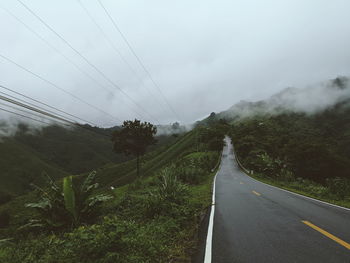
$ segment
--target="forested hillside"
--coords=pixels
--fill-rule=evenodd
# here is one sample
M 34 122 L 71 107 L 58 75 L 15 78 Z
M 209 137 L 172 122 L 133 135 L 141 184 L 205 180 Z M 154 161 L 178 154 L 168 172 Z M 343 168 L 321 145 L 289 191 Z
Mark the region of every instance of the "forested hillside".
M 270 169 L 267 165 L 267 158 L 275 159 L 275 164 L 291 170 L 295 176 L 311 179 L 323 183 L 325 182 L 326 178 L 343 177 L 350 177 L 350 109 L 348 103 L 341 103 L 316 114 L 310 115 L 299 113 L 288 113 L 265 117 L 255 117 L 235 123 L 232 129 L 232 133 L 237 151 L 242 159 L 245 166 L 250 169 L 261 172 Z

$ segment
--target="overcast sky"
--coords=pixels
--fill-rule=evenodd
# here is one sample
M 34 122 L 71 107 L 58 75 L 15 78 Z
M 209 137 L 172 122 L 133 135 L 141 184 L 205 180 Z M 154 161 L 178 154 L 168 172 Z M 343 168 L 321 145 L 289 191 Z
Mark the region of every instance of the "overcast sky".
M 82 0 L 83 4 L 113 43 L 109 43 L 76 0 L 21 0 L 77 50 L 103 74 L 100 74 L 47 28 L 16 0 L 0 0 L 0 28 L 1 32 L 0 53 L 55 84 L 56 88 L 31 75 L 0 57 L 0 84 L 25 94 L 102 126 L 111 126 L 124 119 L 136 118 L 166 124 L 177 120 L 183 123 L 189 123 L 201 118 L 213 111 L 218 112 L 226 109 L 241 100 L 257 100 L 265 98 L 287 87 L 302 87 L 342 75 L 349 75 L 350 69 L 350 1 L 346 0 L 263 0 L 198 1 L 178 0 L 174 1 L 154 0 L 101 0 L 104 6 L 114 19 L 136 53 L 146 67 L 176 113 L 172 111 L 113 25 L 97 0 Z M 11 12 L 53 46 L 56 50 L 45 43 L 2 8 Z M 56 87 L 75 95 L 79 101 Z M 115 119 L 95 109 L 111 113 Z M 71 62 L 66 60 L 61 54 L 67 57 Z M 124 92 L 117 90 L 116 85 Z M 90 107 L 82 101 L 94 106 Z

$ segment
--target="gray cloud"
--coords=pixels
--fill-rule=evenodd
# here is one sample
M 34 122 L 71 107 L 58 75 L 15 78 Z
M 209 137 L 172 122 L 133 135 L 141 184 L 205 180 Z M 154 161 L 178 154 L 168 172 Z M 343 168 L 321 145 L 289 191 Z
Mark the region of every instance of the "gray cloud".
M 261 100 L 289 86 L 301 87 L 340 75 L 349 75 L 350 57 L 350 21 L 348 17 L 350 2 L 345 0 L 310 0 L 264 1 L 254 0 L 224 1 L 163 1 L 159 0 L 145 1 L 122 1 L 102 0 L 168 99 L 180 117 L 179 121 L 168 108 L 146 74 L 139 65 L 96 1 L 82 1 L 137 73 L 143 84 L 142 86 L 125 64 L 100 34 L 98 30 L 75 1 L 63 0 L 58 2 L 39 0 L 22 0 L 100 69 L 161 123 L 165 124 L 173 122 L 190 123 L 214 111 L 221 111 L 242 100 Z M 154 122 L 143 110 L 136 107 L 121 93 L 113 87 L 15 1 L 5 0 L 0 3 L 21 19 L 104 86 L 106 90 L 95 84 L 5 12 L 0 9 L 0 27 L 1 33 L 0 52 L 43 76 L 61 87 L 120 119 L 140 118 Z M 85 105 L 22 71 L 0 58 L 0 83 L 102 126 L 114 126 L 117 121 Z M 330 95 L 326 93 L 320 95 L 319 102 Z

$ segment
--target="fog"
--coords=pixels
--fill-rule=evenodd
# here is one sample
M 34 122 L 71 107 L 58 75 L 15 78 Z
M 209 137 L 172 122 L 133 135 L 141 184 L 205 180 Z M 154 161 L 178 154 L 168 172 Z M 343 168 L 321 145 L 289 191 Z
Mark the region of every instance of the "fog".
M 278 93 L 273 95 L 270 97 L 263 100 L 251 102 L 241 101 L 228 109 L 228 110 L 221 113 L 220 117 L 233 119 L 232 118 L 240 119 L 254 117 L 255 115 L 264 114 L 274 115 L 287 112 L 304 113 L 311 115 L 322 111 L 342 102 L 345 107 L 350 107 L 350 80 L 346 77 L 338 77 L 338 78 L 302 88 L 297 88 L 293 87 L 287 88 Z
M 303 91 L 296 95 L 292 88 L 269 100 L 281 105 L 287 102 L 291 109 L 312 112 L 336 101 L 343 94 L 330 92 L 322 82 L 340 75 L 350 76 L 350 22 L 348 13 L 350 2 L 346 0 L 311 0 L 261 1 L 257 0 L 217 1 L 154 1 L 123 1 L 101 0 L 158 87 L 152 81 L 111 22 L 98 1 L 80 1 L 104 32 L 100 31 L 77 1 L 65 0 L 59 1 L 21 0 L 102 73 L 102 75 L 30 13 L 19 1 L 2 0 L 0 4 L 0 28 L 1 32 L 0 55 L 5 56 L 49 81 L 54 85 L 49 84 L 26 72 L 0 56 L 0 84 L 22 93 L 103 127 L 108 127 L 120 124 L 122 120 L 137 118 L 159 124 L 167 124 L 178 121 L 182 124 L 189 124 L 206 116 L 211 112 L 220 112 L 241 101 L 258 101 L 269 97 L 289 87 L 296 87 Z M 8 114 L 0 111 L 0 118 L 8 118 Z M 25 26 L 11 15 L 16 16 Z M 311 101 L 306 98 L 318 98 Z

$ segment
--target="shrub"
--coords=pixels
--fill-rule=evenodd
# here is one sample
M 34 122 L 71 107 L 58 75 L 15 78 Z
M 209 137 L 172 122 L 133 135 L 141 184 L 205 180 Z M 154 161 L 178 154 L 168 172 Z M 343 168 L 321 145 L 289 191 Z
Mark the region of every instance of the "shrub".
M 148 210 L 152 215 L 163 214 L 167 214 L 172 213 L 173 208 L 183 205 L 186 201 L 189 193 L 187 186 L 178 180 L 172 169 L 168 167 L 164 169 L 160 172 L 160 179 L 158 183 L 153 190 L 149 192 L 149 195 L 146 201 Z
M 330 192 L 338 197 L 338 198 L 343 199 L 347 196 L 350 196 L 350 180 L 345 178 L 337 177 L 333 178 L 330 178 L 326 179 L 326 183 L 328 188 Z
M 173 166 L 172 169 L 174 169 L 174 173 L 182 182 L 190 184 L 196 184 L 200 183 L 202 177 L 208 173 L 205 170 L 195 166 L 191 165 L 186 166 L 180 165 L 182 166 Z
M 176 177 L 180 179 L 182 182 L 190 184 L 196 184 L 200 183 L 203 177 L 204 176 L 211 172 L 217 163 L 219 156 L 217 152 L 196 152 L 187 155 L 176 162 L 171 168 Z

